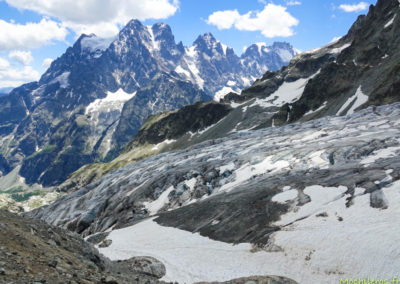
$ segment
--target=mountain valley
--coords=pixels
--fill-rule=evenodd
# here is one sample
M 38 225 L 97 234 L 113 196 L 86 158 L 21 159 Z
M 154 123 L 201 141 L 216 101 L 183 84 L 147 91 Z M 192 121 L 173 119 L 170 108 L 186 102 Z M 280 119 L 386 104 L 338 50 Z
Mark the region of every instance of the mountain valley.
M 61 57 L 54 61 L 39 81 L 24 85 L 0 97 L 0 207 L 19 215 L 0 210 L 0 282 L 89 283 L 213 283 L 251 284 L 341 283 L 346 279 L 380 279 L 389 283 L 400 268 L 397 220 L 400 214 L 400 122 L 400 0 L 378 0 L 365 15 L 359 16 L 346 35 L 320 48 L 300 53 L 288 43 L 276 42 L 270 46 L 259 43 L 249 46 L 240 57 L 209 33 L 199 36 L 190 48 L 175 42 L 170 26 L 159 23 L 149 27 L 133 19 L 114 38 L 101 39 L 93 35 L 82 35 Z

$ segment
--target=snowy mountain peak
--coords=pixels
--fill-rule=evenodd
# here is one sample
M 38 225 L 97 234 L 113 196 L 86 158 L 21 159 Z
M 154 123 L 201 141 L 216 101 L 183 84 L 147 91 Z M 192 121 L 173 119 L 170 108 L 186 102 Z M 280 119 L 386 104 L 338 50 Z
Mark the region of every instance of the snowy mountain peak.
M 205 33 L 204 35 L 200 35 L 193 44 L 193 45 L 199 52 L 203 52 L 209 56 L 226 56 L 229 51 L 233 52 L 234 54 L 233 49 L 232 49 L 218 41 L 215 38 L 211 33 Z
M 261 42 L 250 45 L 245 50 L 241 57 L 241 63 L 245 66 L 251 69 L 258 70 L 258 72 L 262 73 L 268 70 L 275 71 L 280 69 L 284 65 L 288 64 L 293 57 L 299 53 L 294 47 L 287 43 L 283 42 L 274 42 L 271 47 L 266 45 L 268 44 Z M 264 68 L 268 65 L 268 69 Z
M 133 19 L 132 20 L 128 22 L 128 24 L 120 31 L 123 32 L 123 31 L 136 30 L 140 29 L 144 26 L 142 24 L 139 20 Z
M 199 36 L 198 37 L 194 43 L 194 45 L 204 42 L 207 46 L 212 47 L 217 41 L 213 35 L 209 32 L 208 32 L 204 34 Z
M 152 27 L 153 31 L 158 35 L 163 35 L 174 36 L 172 35 L 172 31 L 170 27 L 170 26 L 164 23 L 155 23 Z
M 255 44 L 258 48 L 258 49 L 260 56 L 261 56 L 263 52 L 268 52 L 269 50 L 268 51 L 266 43 L 262 42 L 259 42 Z M 264 50 L 267 49 L 266 51 Z
M 249 56 L 252 57 L 259 57 L 263 56 L 264 53 L 269 52 L 269 49 L 268 49 L 266 44 L 262 42 L 261 42 L 250 45 L 247 49 L 246 49 L 243 55 L 245 57 Z
M 258 42 L 258 43 L 253 44 L 248 47 L 243 54 L 242 57 L 261 57 L 266 55 L 272 52 L 278 53 L 283 61 L 285 62 L 289 62 L 291 58 L 298 54 L 298 52 L 293 46 L 288 43 L 284 42 L 274 42 L 271 46 L 267 46 L 266 43 L 262 42 Z
M 293 48 L 290 43 L 284 42 L 275 42 L 272 44 L 272 48 L 275 49 L 293 49 Z
M 156 23 L 151 27 L 152 29 L 156 40 L 163 40 L 167 42 L 173 42 L 175 45 L 175 40 L 171 29 L 169 25 L 161 23 Z

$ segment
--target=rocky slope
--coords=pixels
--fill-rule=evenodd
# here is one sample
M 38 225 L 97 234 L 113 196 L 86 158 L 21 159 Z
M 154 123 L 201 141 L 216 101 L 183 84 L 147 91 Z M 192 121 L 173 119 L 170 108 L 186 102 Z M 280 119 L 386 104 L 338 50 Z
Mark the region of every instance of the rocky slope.
M 99 254 L 95 248 L 77 235 L 35 220 L 25 218 L 0 210 L 0 225 L 1 229 L 0 240 L 0 283 L 107 283 L 111 284 L 120 283 L 162 283 L 156 280 L 164 275 L 156 273 L 152 275 L 141 266 L 138 258 L 123 262 L 113 262 Z M 156 266 L 158 261 L 154 260 L 152 266 Z
M 167 266 L 166 280 L 185 281 L 189 278 L 210 281 L 253 275 L 283 275 L 303 284 L 323 280 L 333 284 L 343 277 L 355 277 L 369 273 L 383 277 L 394 274 L 399 264 L 396 258 L 388 257 L 398 253 L 395 241 L 396 227 L 389 224 L 400 214 L 397 205 L 399 194 L 400 108 L 399 103 L 360 111 L 348 116 L 331 117 L 264 130 L 238 132 L 226 138 L 206 141 L 183 150 L 158 155 L 121 168 L 77 191 L 60 199 L 51 205 L 32 212 L 32 216 L 87 236 L 112 230 L 108 237 L 112 244 L 101 251 L 112 259 L 124 259 L 139 253 L 157 257 Z M 367 255 L 373 251 L 375 263 L 369 263 Z M 239 268 L 235 264 L 241 257 L 245 262 Z M 348 240 L 339 247 L 336 241 Z M 376 227 L 386 230 L 383 236 Z M 353 230 L 363 233 L 354 235 Z M 126 246 L 128 239 L 132 245 Z M 191 276 L 184 274 L 189 270 Z M 239 244 L 232 247 L 229 243 Z
M 37 183 L 46 187 L 56 185 L 64 181 L 68 175 L 85 164 L 109 160 L 116 157 L 133 138 L 148 115 L 175 109 L 200 101 L 209 101 L 215 96 L 219 98 L 231 91 L 238 91 L 248 86 L 268 69 L 274 70 L 286 64 L 297 53 L 289 44 L 277 43 L 270 47 L 253 45 L 239 58 L 232 49 L 219 42 L 209 33 L 199 36 L 190 48 L 176 42 L 169 26 L 159 23 L 152 26 L 145 26 L 133 19 L 121 31 L 116 38 L 101 39 L 93 35 L 82 35 L 61 57 L 54 61 L 39 81 L 27 84 L 13 90 L 8 96 L 0 97 L 0 176 L 4 176 L 20 166 L 19 173 L 26 183 L 30 185 Z

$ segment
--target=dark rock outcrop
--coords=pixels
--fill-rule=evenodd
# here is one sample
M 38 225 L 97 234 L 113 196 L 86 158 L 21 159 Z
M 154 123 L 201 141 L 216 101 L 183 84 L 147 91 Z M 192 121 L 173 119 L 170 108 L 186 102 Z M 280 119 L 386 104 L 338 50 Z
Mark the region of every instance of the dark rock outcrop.
M 78 235 L 36 220 L 25 218 L 0 210 L 0 283 L 7 283 L 94 283 L 160 283 L 157 279 L 162 277 L 162 264 L 153 258 L 150 267 L 156 266 L 160 268 L 148 271 L 134 261 L 120 262 L 113 262 L 99 254 L 97 250 Z

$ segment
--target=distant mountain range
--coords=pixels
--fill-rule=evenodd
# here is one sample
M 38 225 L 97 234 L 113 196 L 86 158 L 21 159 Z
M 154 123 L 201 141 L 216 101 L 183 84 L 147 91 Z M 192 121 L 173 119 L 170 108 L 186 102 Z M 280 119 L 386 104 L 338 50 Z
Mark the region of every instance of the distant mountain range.
M 296 50 L 288 43 L 274 43 L 270 48 L 261 43 L 250 46 L 239 58 L 232 49 L 219 42 L 209 33 L 199 36 L 191 47 L 185 47 L 180 41 L 177 45 L 169 25 L 159 23 L 152 26 L 146 26 L 133 19 L 121 31 L 114 39 L 101 39 L 93 35 L 83 35 L 59 58 L 54 61 L 38 82 L 29 83 L 13 90 L 10 95 L 0 98 L 0 171 L 3 176 L 11 171 L 22 176 L 28 184 L 38 183 L 47 186 L 57 185 L 65 180 L 67 176 L 85 164 L 113 159 L 132 140 L 144 121 L 149 115 L 175 109 L 199 101 L 218 100 L 228 93 L 248 87 L 267 70 L 277 70 L 288 63 L 291 58 L 297 54 Z

